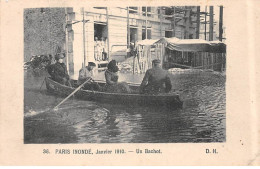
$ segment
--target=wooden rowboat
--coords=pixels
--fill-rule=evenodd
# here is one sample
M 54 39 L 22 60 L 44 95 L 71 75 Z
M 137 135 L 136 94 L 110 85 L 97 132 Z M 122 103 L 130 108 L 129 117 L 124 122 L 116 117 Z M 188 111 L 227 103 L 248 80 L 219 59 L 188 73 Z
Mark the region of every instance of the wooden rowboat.
M 145 94 L 131 93 L 132 94 L 124 93 L 110 93 L 98 91 L 84 90 L 82 89 L 75 93 L 75 97 L 82 100 L 88 100 L 100 102 L 107 102 L 111 103 L 128 105 L 151 106 L 164 106 L 174 108 L 178 108 L 182 107 L 183 102 L 179 99 L 179 95 L 171 93 L 171 94 L 149 95 Z M 67 96 L 73 92 L 76 88 L 77 86 L 73 84 L 77 84 L 75 79 L 72 84 L 74 87 L 69 87 L 56 82 L 49 78 L 45 78 L 46 86 L 48 92 L 59 95 L 66 96 Z M 137 91 L 139 85 L 129 84 L 129 87 L 133 90 Z M 105 82 L 100 81 L 96 81 L 100 86 L 104 86 Z

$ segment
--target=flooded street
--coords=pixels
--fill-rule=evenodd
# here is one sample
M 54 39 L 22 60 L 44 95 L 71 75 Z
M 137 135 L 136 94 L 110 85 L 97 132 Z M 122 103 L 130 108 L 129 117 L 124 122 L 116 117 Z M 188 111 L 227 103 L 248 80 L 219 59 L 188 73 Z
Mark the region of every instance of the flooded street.
M 89 101 L 83 101 L 71 98 L 61 105 L 57 111 L 50 110 L 65 98 L 53 95 L 47 92 L 45 84 L 41 87 L 45 74 L 38 77 L 33 76 L 30 72 L 25 72 L 24 77 L 24 143 L 170 143 L 201 142 L 225 142 L 226 138 L 226 111 L 225 76 L 219 75 L 212 72 L 201 72 L 194 74 L 172 74 L 171 77 L 173 88 L 176 92 L 180 93 L 180 97 L 184 102 L 183 108 L 170 110 L 162 107 L 155 108 L 143 107 L 128 107 L 121 105 L 100 103 Z M 140 83 L 144 75 L 121 74 L 119 81 L 124 81 Z M 100 80 L 104 79 L 103 71 L 95 77 Z

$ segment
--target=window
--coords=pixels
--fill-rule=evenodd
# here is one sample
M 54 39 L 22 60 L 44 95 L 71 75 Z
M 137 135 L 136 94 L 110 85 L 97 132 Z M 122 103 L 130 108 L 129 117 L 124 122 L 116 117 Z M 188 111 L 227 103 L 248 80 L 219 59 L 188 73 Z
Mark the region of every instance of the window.
M 172 31 L 165 31 L 165 37 L 168 38 L 172 37 Z
M 161 13 L 161 11 L 159 7 L 158 6 L 157 11 L 158 15 L 162 14 Z
M 142 40 L 147 39 L 148 39 L 152 39 L 151 30 L 151 28 L 147 28 L 147 38 L 146 37 L 146 31 L 144 27 L 142 30 Z
M 142 10 L 143 16 L 146 16 L 146 12 L 148 17 L 149 16 L 150 18 L 151 14 L 151 7 L 142 7 Z M 147 12 L 146 10 L 147 8 Z
M 135 42 L 137 39 L 137 35 L 138 31 L 137 33 L 137 28 L 130 28 L 130 42 Z
M 147 7 L 147 16 L 149 16 L 150 18 L 151 14 L 151 7 Z
M 142 29 L 142 40 L 146 39 L 146 30 L 144 29 Z
M 172 15 L 173 13 L 173 9 L 169 8 L 166 8 L 165 11 L 165 15 Z
M 151 29 L 147 29 L 147 39 L 151 39 L 152 38 L 151 35 Z
M 129 13 L 138 13 L 138 7 L 129 7 Z

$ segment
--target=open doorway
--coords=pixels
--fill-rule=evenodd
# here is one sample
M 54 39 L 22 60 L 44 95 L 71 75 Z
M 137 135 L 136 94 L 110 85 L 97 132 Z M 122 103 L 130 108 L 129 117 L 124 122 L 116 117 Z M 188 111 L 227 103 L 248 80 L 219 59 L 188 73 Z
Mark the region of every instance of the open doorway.
M 137 32 L 138 34 L 137 28 L 130 28 L 130 41 L 131 43 L 135 43 L 137 40 Z
M 97 37 L 99 41 L 100 40 L 103 38 L 101 37 L 107 37 L 107 25 L 102 23 L 103 24 L 99 23 L 95 23 L 94 26 L 94 37 Z
M 106 23 L 94 23 L 94 55 L 95 61 L 107 61 L 108 59 L 108 48 L 107 39 L 108 31 Z

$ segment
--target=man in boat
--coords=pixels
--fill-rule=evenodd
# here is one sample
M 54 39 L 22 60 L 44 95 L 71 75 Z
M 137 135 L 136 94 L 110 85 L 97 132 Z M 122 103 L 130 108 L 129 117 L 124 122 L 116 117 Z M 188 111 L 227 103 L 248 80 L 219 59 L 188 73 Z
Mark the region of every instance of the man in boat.
M 55 55 L 55 57 L 56 63 L 49 66 L 48 66 L 47 70 L 53 80 L 64 85 L 67 85 L 71 87 L 70 78 L 68 74 L 66 65 L 63 62 L 64 57 L 65 57 L 63 53 L 59 53 Z
M 93 62 L 88 62 L 88 66 L 84 67 L 83 68 L 79 70 L 78 85 L 80 85 L 86 81 L 89 80 L 89 82 L 85 84 L 83 88 L 87 90 L 99 90 L 100 88 L 100 86 L 95 82 L 94 82 L 92 78 L 93 78 L 93 70 L 96 66 L 97 65 Z
M 140 93 L 143 94 L 151 94 L 168 93 L 171 89 L 172 87 L 170 78 L 167 71 L 162 69 L 160 66 L 161 61 L 158 59 L 156 59 L 152 61 L 152 68 L 146 71 L 146 73 L 140 86 Z

